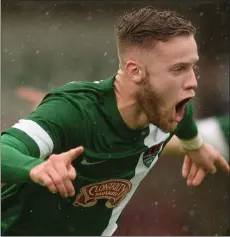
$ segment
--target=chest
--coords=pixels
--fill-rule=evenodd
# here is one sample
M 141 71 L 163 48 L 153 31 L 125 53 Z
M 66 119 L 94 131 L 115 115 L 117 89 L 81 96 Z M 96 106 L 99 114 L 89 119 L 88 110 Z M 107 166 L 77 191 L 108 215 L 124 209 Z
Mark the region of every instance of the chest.
M 124 138 L 124 137 L 118 135 L 114 132 L 104 130 L 95 132 L 89 140 L 85 142 L 85 149 L 83 154 L 75 161 L 74 165 L 78 171 L 79 178 L 94 182 L 110 179 L 121 178 L 130 179 L 134 175 L 138 162 L 142 161 L 146 169 L 149 169 L 153 161 L 157 157 L 169 135 L 151 124 L 148 129 L 138 135 Z

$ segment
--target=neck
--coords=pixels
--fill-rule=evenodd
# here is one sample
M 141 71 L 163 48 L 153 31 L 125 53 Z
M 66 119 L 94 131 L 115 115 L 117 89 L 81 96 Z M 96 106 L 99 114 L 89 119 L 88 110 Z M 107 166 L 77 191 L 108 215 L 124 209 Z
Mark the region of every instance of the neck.
M 118 109 L 122 118 L 126 124 L 126 125 L 132 129 L 143 128 L 147 127 L 149 124 L 148 119 L 146 115 L 142 110 L 141 107 L 137 101 L 136 98 L 137 85 L 136 85 L 126 76 L 125 75 L 121 70 L 119 70 L 114 82 L 114 86 Z

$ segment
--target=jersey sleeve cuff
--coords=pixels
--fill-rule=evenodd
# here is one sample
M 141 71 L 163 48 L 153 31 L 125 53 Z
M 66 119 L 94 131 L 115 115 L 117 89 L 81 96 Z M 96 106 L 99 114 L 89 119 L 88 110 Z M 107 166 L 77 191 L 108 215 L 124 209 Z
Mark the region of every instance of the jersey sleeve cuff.
M 204 142 L 202 137 L 200 133 L 198 133 L 196 137 L 193 138 L 188 140 L 184 140 L 180 139 L 180 143 L 182 146 L 184 148 L 188 150 L 194 150 L 198 149 L 202 146 Z

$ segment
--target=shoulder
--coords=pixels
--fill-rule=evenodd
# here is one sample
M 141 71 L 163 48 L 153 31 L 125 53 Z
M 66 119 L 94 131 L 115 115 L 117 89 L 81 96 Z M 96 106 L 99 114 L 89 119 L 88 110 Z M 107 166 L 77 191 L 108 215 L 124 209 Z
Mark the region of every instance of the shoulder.
M 95 100 L 99 99 L 102 94 L 107 90 L 108 86 L 108 79 L 105 80 L 95 81 L 93 82 L 75 81 L 70 82 L 65 84 L 60 87 L 56 88 L 48 93 L 44 98 L 42 102 L 44 103 L 46 101 L 51 99 L 52 98 L 59 98 L 64 101 L 67 102 L 67 101 L 73 103 L 81 102 L 82 106 L 86 103 L 95 102 Z
M 105 85 L 107 81 L 108 80 L 102 80 L 98 81 L 89 82 L 85 81 L 73 81 L 65 84 L 60 87 L 56 88 L 49 93 L 66 93 L 72 94 L 70 93 L 78 94 L 85 93 L 91 94 L 89 93 L 96 94 L 97 94 L 101 92 L 105 89 Z

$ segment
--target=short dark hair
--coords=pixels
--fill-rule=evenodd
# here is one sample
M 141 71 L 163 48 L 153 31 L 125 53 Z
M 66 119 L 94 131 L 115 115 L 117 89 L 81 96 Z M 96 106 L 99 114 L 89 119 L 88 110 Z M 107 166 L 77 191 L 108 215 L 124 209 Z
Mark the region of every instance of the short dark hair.
M 147 7 L 127 13 L 122 17 L 120 18 L 115 26 L 116 35 L 118 47 L 119 48 L 123 46 L 139 46 L 146 47 L 149 42 L 156 41 L 167 41 L 171 38 L 176 36 L 187 35 L 195 35 L 196 31 L 195 27 L 191 23 L 191 22 L 185 19 L 177 13 L 173 11 L 165 10 L 158 10 L 150 6 L 151 7 Z

